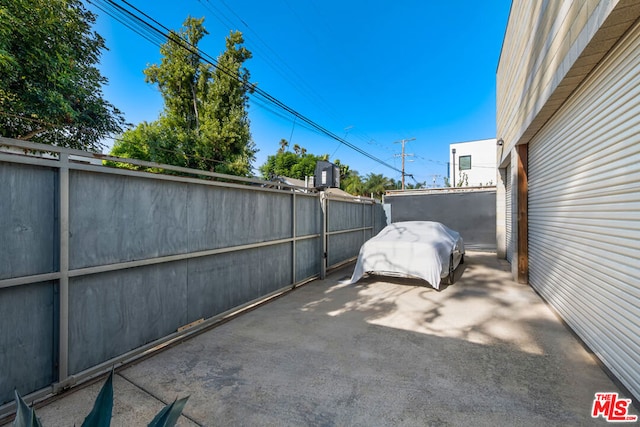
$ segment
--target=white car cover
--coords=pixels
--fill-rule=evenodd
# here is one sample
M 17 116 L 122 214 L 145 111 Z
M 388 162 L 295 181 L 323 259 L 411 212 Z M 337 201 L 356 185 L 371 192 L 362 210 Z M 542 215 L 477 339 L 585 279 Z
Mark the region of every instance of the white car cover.
M 459 233 L 437 222 L 421 221 L 408 221 L 390 224 L 369 240 L 362 245 L 353 274 L 349 282 L 351 284 L 355 283 L 366 273 L 371 273 L 394 276 L 422 278 L 431 284 L 435 289 L 439 289 L 441 278 L 446 277 L 449 272 L 450 255 L 457 249 L 460 253 L 464 254 L 464 245 Z

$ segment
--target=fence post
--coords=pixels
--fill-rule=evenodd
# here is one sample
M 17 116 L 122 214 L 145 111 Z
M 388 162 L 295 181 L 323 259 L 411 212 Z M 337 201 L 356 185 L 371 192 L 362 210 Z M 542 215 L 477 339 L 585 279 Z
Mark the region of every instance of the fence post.
M 328 218 L 328 201 L 326 197 L 326 193 L 322 192 L 320 194 L 322 214 L 322 229 L 321 234 L 322 244 L 321 265 L 320 278 L 323 279 L 326 277 L 327 261 L 327 256 L 328 244 L 327 240 Z
M 59 153 L 60 166 L 59 171 L 59 232 L 59 271 L 60 275 L 59 284 L 59 339 L 58 382 L 62 383 L 68 378 L 69 348 L 69 191 L 69 155 L 66 153 Z
M 296 279 L 296 241 L 297 233 L 296 198 L 296 194 L 294 190 L 292 193 L 292 287 L 295 287 Z
M 366 239 L 366 231 L 365 216 L 366 203 L 362 203 L 362 207 L 361 211 L 362 219 L 361 223 L 362 231 L 362 241 L 361 246 L 365 243 Z
M 370 238 L 374 237 L 377 233 L 376 234 L 375 217 L 375 208 L 376 204 L 375 203 L 371 203 L 370 207 L 371 213 L 370 211 L 371 223 L 371 234 Z

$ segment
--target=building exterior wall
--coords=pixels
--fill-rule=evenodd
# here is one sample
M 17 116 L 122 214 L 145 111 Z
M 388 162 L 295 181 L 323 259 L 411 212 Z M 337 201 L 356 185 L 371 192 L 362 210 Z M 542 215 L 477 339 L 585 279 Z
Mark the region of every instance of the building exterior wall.
M 608 0 L 578 0 L 535 2 L 515 0 L 512 5 L 497 72 L 497 138 L 504 140 L 504 149 L 499 151 L 498 165 L 505 160 L 514 145 L 528 142 L 531 138 L 567 98 L 633 22 L 638 7 L 637 0 Z
M 515 279 L 529 282 L 550 304 L 636 398 L 640 399 L 640 287 L 638 239 L 640 230 L 640 219 L 637 215 L 640 190 L 640 161 L 639 140 L 640 94 L 640 2 L 630 0 L 568 1 L 560 2 L 513 1 L 497 73 L 497 138 L 504 143 L 498 146 L 496 155 L 500 176 L 511 175 L 511 212 L 497 228 L 510 228 L 514 247 L 512 269 Z M 498 181 L 499 207 L 508 204 L 507 179 Z
M 496 183 L 496 161 L 495 154 L 496 138 L 490 139 L 473 141 L 450 144 L 449 157 L 449 180 L 452 187 L 454 183 L 454 175 L 456 185 L 458 185 L 461 173 L 466 175 L 468 181 L 465 186 L 475 187 L 486 186 L 494 186 Z M 464 169 L 464 161 L 461 165 L 460 158 L 468 156 L 470 160 L 470 169 Z M 455 171 L 454 166 L 453 148 L 456 150 L 455 157 Z
M 507 192 L 505 170 L 501 170 L 498 176 L 496 188 L 496 249 L 498 258 L 505 259 L 507 255 L 507 233 L 508 231 L 506 225 L 507 208 L 506 191 Z
M 529 282 L 562 316 L 609 368 L 636 396 L 640 397 L 640 249 L 640 216 L 638 211 L 640 196 L 640 25 L 636 25 L 614 48 L 529 144 L 528 209 Z

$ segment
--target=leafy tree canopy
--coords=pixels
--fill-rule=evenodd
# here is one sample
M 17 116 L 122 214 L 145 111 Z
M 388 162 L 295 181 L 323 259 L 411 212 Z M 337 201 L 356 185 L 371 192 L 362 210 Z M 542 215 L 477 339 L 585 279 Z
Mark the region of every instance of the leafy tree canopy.
M 364 183 L 364 190 L 366 195 L 373 195 L 374 198 L 380 199 L 387 190 L 396 189 L 396 184 L 394 180 L 386 177 L 381 174 L 377 174 L 372 173 L 368 174 Z
M 353 195 L 366 195 L 365 188 L 365 184 L 357 171 L 351 170 L 348 175 L 341 179 L 341 189 Z
M 105 46 L 104 39 L 91 29 L 96 17 L 85 8 L 80 0 L 0 0 L 0 135 L 12 138 L 94 151 L 99 151 L 102 147 L 101 141 L 104 137 L 121 132 L 125 124 L 122 113 L 103 98 L 102 87 L 108 80 L 100 74 L 96 65 Z
M 414 189 L 420 189 L 427 188 L 426 181 L 421 182 L 405 180 L 405 189 L 409 190 Z M 402 182 L 403 181 L 399 180 L 395 182 L 393 190 L 394 189 L 398 189 L 396 190 L 402 189 Z
M 320 160 L 328 161 L 328 155 L 318 155 L 308 154 L 306 150 L 297 144 L 293 146 L 293 152 L 288 150 L 290 142 L 281 138 L 279 151 L 274 155 L 270 155 L 265 163 L 259 168 L 263 179 L 271 179 L 278 176 L 283 176 L 302 180 L 306 176 L 313 176 L 315 172 L 316 162 Z M 341 163 L 339 159 L 332 162 L 339 167 L 341 176 L 340 185 L 341 189 L 353 195 L 371 196 L 380 199 L 387 190 L 397 189 L 401 188 L 401 181 L 397 182 L 381 174 L 371 173 L 364 177 L 355 170 L 351 170 L 349 166 Z M 407 185 L 407 188 L 423 188 L 424 182 L 413 185 Z
M 321 156 L 310 154 L 303 148 L 296 144 L 293 152 L 287 150 L 289 144 L 285 139 L 281 139 L 280 144 L 280 148 L 276 154 L 268 156 L 267 161 L 259 169 L 261 174 L 264 179 L 271 179 L 277 176 L 282 176 L 297 179 L 303 179 L 307 176 L 314 176 L 316 164 L 317 161 L 326 159 L 326 155 Z
M 424 182 L 406 183 L 405 188 L 408 189 L 420 189 L 427 188 L 426 181 L 422 181 Z
M 147 82 L 157 85 L 164 100 L 164 109 L 157 121 L 150 123 L 141 123 L 135 129 L 125 132 L 113 148 L 112 154 L 124 157 L 138 158 L 142 154 L 146 160 L 215 172 L 239 175 L 249 175 L 257 151 L 251 137 L 248 116 L 248 94 L 254 89 L 249 80 L 249 71 L 243 67 L 244 62 L 251 58 L 251 53 L 242 45 L 244 41 L 241 33 L 232 31 L 226 39 L 226 49 L 217 59 L 218 66 L 214 67 L 203 61 L 197 50 L 197 45 L 207 33 L 203 19 L 188 17 L 179 31 L 171 33 L 168 40 L 161 47 L 162 58 L 160 64 L 153 64 L 144 71 Z

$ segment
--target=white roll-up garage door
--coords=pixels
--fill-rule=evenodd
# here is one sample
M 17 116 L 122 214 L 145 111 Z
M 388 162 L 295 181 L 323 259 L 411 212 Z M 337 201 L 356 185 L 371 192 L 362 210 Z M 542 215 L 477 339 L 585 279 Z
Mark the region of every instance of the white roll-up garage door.
M 640 400 L 640 26 L 636 25 L 615 47 L 529 144 L 529 214 L 529 282 L 559 313 L 593 351 L 635 396 Z
M 512 187 L 511 166 L 507 166 L 505 170 L 505 188 L 506 186 L 505 196 L 506 200 L 505 201 L 506 210 L 505 214 L 506 222 L 506 258 L 511 264 L 514 250 L 514 244 L 512 230 L 513 225 L 512 222 L 513 221 L 512 214 Z

